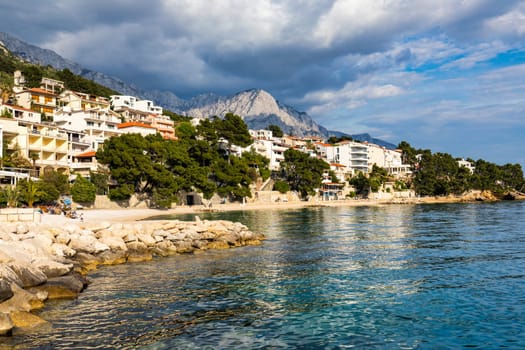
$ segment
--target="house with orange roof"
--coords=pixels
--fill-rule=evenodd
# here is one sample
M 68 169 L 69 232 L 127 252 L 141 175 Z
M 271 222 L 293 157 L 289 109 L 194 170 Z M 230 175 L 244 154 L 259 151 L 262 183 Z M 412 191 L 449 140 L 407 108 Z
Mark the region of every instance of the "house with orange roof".
M 145 136 L 150 135 L 154 135 L 157 133 L 157 129 L 150 125 L 145 124 L 140 122 L 133 121 L 131 122 L 127 122 L 121 123 L 118 125 L 118 129 L 123 133 L 136 133 L 141 135 L 145 137 Z

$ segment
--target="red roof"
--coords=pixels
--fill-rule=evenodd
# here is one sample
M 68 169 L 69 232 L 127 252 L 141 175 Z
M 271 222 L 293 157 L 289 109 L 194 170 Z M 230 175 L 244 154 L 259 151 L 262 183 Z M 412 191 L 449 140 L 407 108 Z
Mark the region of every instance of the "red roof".
M 52 96 L 56 96 L 57 95 L 44 89 L 38 88 L 30 88 L 29 91 L 32 92 L 43 94 L 52 95 Z
M 90 158 L 95 156 L 96 155 L 96 151 L 86 151 L 88 152 L 81 153 L 75 156 L 75 157 L 80 158 Z
M 143 123 L 137 122 L 126 122 L 118 125 L 119 130 L 120 129 L 122 128 L 135 127 L 139 127 L 146 128 L 155 129 L 155 128 L 149 125 Z

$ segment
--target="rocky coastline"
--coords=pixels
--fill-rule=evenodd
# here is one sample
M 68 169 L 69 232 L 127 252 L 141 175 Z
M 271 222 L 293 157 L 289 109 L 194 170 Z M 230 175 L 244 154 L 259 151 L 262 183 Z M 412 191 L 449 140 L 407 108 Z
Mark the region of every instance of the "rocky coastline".
M 2 223 L 0 230 L 0 335 L 8 336 L 48 322 L 31 312 L 42 308 L 47 299 L 76 298 L 89 284 L 87 274 L 98 266 L 146 261 L 154 258 L 177 254 L 188 254 L 209 249 L 224 249 L 249 245 L 259 245 L 264 238 L 262 234 L 253 233 L 244 224 L 221 220 L 212 221 L 202 220 L 196 216 L 194 221 L 165 220 L 161 221 L 141 221 L 121 223 L 109 222 L 67 222 L 60 226 L 41 223 Z

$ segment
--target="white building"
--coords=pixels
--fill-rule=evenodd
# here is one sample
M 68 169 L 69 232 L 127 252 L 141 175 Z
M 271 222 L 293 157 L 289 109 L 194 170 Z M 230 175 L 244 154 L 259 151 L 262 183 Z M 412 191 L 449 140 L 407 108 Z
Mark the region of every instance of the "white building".
M 475 168 L 472 164 L 472 163 L 464 159 L 462 159 L 457 161 L 459 166 L 459 167 L 463 167 L 467 168 L 470 172 L 472 174 L 474 173 L 475 169 Z
M 123 108 L 129 108 L 148 113 L 155 114 L 162 114 L 163 112 L 162 107 L 156 106 L 152 101 L 148 100 L 140 100 L 133 96 L 119 95 L 111 95 L 110 100 L 111 106 L 116 110 Z
M 407 164 L 402 163 L 402 150 L 393 150 L 374 144 L 368 144 L 369 171 L 371 171 L 374 164 L 387 170 L 388 174 L 396 176 L 405 176 L 411 173 L 411 166 Z

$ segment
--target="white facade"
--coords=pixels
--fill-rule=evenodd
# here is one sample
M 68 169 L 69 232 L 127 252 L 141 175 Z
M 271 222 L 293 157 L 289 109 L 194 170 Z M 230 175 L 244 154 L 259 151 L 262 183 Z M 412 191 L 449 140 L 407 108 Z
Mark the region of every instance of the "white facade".
M 459 167 L 463 167 L 467 168 L 470 172 L 471 174 L 474 173 L 475 168 L 472 164 L 472 163 L 466 160 L 462 159 L 457 161 L 459 166 Z
M 12 117 L 17 120 L 21 120 L 29 122 L 37 123 L 41 123 L 41 113 L 36 112 L 32 110 L 16 106 L 4 104 L 0 106 L 0 115 L 6 111 L 11 114 Z
M 111 95 L 110 100 L 111 106 L 116 110 L 123 108 L 128 108 L 135 109 L 139 111 L 144 112 L 155 114 L 162 114 L 163 112 L 162 107 L 156 106 L 152 101 L 148 100 L 140 100 L 133 96 L 119 95 Z
M 407 164 L 402 163 L 402 150 L 391 150 L 381 146 L 374 144 L 368 144 L 369 156 L 369 170 L 371 171 L 374 164 L 387 170 L 390 175 L 400 176 L 404 176 L 411 173 L 411 166 Z
M 89 149 L 96 151 L 104 140 L 113 136 L 119 136 L 122 132 L 117 128 L 121 122 L 120 117 L 115 113 L 108 109 L 85 110 L 69 111 L 66 109 L 62 109 L 54 113 L 54 120 L 56 124 L 67 130 L 71 133 L 75 132 L 80 135 L 84 134 L 86 136 L 80 136 L 82 143 L 89 143 Z

